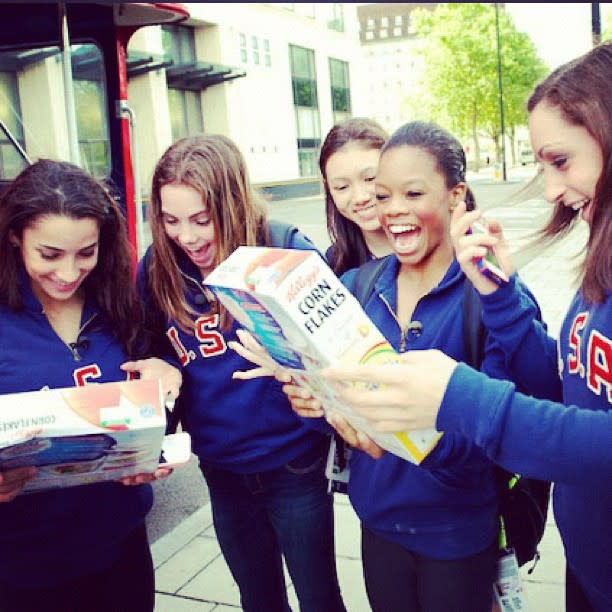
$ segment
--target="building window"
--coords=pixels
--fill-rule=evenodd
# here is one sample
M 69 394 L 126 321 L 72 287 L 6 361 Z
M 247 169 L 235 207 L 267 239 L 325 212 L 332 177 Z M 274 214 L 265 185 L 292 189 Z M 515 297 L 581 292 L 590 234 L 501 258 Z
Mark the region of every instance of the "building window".
M 383 16 L 382 18 L 381 16 L 381 27 L 385 28 L 389 27 L 389 19 L 387 16 Z
M 403 21 L 403 17 L 400 15 L 396 15 L 394 18 L 394 25 L 396 26 L 400 26 L 401 28 Z
M 33 157 L 60 157 L 60 151 L 50 149 L 51 132 L 56 129 L 67 134 L 64 115 L 56 116 L 52 113 L 40 115 L 40 100 L 30 91 L 43 87 L 47 94 L 47 82 L 54 80 L 64 81 L 61 69 L 62 56 L 59 47 L 52 46 L 35 49 L 6 49 L 0 52 L 0 65 L 12 66 L 11 70 L 0 72 L 0 117 L 15 140 Z M 100 50 L 94 44 L 73 44 L 71 48 L 71 61 L 77 137 L 81 166 L 99 179 L 108 175 L 111 166 L 108 127 L 106 112 L 107 108 L 103 60 Z M 24 167 L 24 160 L 4 132 L 0 129 L 0 178 L 14 178 Z M 19 89 L 31 86 L 29 94 L 20 99 Z
M 331 58 L 329 60 L 332 105 L 334 124 L 351 117 L 350 81 L 349 80 L 349 67 L 347 62 Z
M 184 26 L 164 25 L 162 28 L 162 45 L 165 54 L 175 61 L 176 64 L 191 63 L 195 62 L 196 57 L 195 48 L 195 41 L 193 28 Z
M 402 28 L 400 27 L 395 27 L 393 31 L 393 35 L 396 37 L 398 37 L 402 35 Z
M 379 32 L 379 38 L 388 38 L 388 30 L 386 29 L 380 29 Z
M 252 51 L 253 61 L 255 65 L 259 65 L 260 63 L 259 42 L 257 36 L 253 36 L 251 37 L 252 45 Z
M 366 26 L 368 30 L 373 30 L 375 27 L 375 22 L 373 18 L 367 18 L 367 26 Z
M 96 177 L 103 177 L 107 175 L 109 168 L 109 144 L 104 87 L 101 80 L 81 80 L 74 79 L 73 83 L 80 159 L 81 165 Z
M 339 3 L 333 3 L 328 5 L 330 13 L 327 22 L 327 27 L 332 30 L 340 32 L 345 32 L 343 5 Z
M 203 125 L 200 92 L 177 88 L 168 87 L 168 100 L 170 116 L 172 137 L 175 140 L 191 134 L 203 132 Z M 162 42 L 165 54 L 175 61 L 175 65 L 196 63 L 194 28 L 182 26 L 164 25 L 162 29 Z M 242 34 L 240 41 L 242 47 Z
M 240 59 L 242 63 L 247 63 L 248 59 L 247 44 L 246 36 L 243 32 L 239 34 L 240 46 Z
M 271 67 L 271 53 L 270 42 L 267 38 L 263 40 L 264 54 L 264 62 L 267 67 Z
M 292 80 L 292 86 L 296 120 L 298 157 L 300 176 L 315 176 L 317 172 L 317 155 L 320 144 L 320 124 L 316 78 L 314 51 L 299 46 L 289 45 Z
M 170 88 L 168 90 L 168 99 L 170 115 L 172 137 L 174 141 L 185 136 L 191 135 L 203 132 L 203 127 L 202 114 L 200 104 L 200 96 L 199 92 Z
M 372 31 L 366 31 L 366 40 L 373 40 L 374 38 L 374 32 Z

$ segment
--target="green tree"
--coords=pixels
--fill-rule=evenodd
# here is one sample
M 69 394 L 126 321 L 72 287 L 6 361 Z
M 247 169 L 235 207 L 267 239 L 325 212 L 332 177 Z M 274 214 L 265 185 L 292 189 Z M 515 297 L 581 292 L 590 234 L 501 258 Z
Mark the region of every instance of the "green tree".
M 612 40 L 612 8 L 606 13 L 604 14 L 603 19 L 603 25 L 601 38 L 602 42 Z
M 480 146 L 479 135 L 486 134 L 496 143 L 497 161 L 501 156 L 501 123 L 499 109 L 498 70 L 495 8 L 493 4 L 479 3 L 446 3 L 438 5 L 434 11 L 415 9 L 412 14 L 412 22 L 421 41 L 417 46 L 417 53 L 422 56 L 423 69 L 421 81 L 422 90 L 408 106 L 419 109 L 463 138 L 472 137 L 477 171 L 480 163 Z M 537 55 L 534 45 L 528 35 L 517 30 L 508 14 L 502 8 L 499 12 L 499 26 L 502 55 L 503 97 L 505 126 L 512 137 L 516 127 L 526 123 L 525 102 L 534 85 L 547 73 L 547 67 Z

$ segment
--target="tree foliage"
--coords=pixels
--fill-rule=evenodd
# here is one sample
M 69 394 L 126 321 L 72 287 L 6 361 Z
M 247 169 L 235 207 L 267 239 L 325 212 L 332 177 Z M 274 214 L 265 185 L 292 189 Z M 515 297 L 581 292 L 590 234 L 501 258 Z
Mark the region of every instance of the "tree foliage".
M 412 24 L 416 29 L 419 40 L 417 53 L 422 56 L 421 92 L 408 103 L 412 110 L 428 114 L 430 118 L 444 125 L 461 137 L 471 136 L 474 140 L 478 161 L 479 157 L 478 134 L 485 133 L 497 143 L 501 132 L 496 25 L 496 13 L 494 4 L 476 3 L 444 3 L 437 6 L 435 10 L 416 9 L 411 13 Z M 537 54 L 533 43 L 527 34 L 518 31 L 507 13 L 499 9 L 499 35 L 501 46 L 501 61 L 505 126 L 511 134 L 516 127 L 526 123 L 526 100 L 533 87 L 547 72 L 547 68 Z
M 601 38 L 602 42 L 604 41 L 608 41 L 612 40 L 612 10 L 609 10 L 604 16 L 603 22 L 603 26 Z

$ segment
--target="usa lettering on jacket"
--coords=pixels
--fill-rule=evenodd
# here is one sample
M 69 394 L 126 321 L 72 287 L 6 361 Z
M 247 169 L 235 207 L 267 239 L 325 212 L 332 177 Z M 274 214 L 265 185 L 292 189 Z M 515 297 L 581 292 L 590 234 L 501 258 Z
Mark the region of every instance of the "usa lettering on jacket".
M 198 348 L 201 356 L 207 358 L 220 355 L 226 352 L 227 346 L 225 339 L 221 333 L 217 330 L 219 324 L 220 318 L 218 314 L 200 316 L 196 319 L 194 327 L 194 334 L 199 344 Z M 188 350 L 180 339 L 179 332 L 176 326 L 171 326 L 167 329 L 166 334 L 170 341 L 179 359 L 181 366 L 186 366 L 192 361 L 196 359 L 197 355 L 194 350 Z
M 602 393 L 602 387 L 607 388 L 607 401 L 612 404 L 612 341 L 595 328 L 591 330 L 586 339 L 582 336 L 588 320 L 588 312 L 584 311 L 577 314 L 574 318 L 570 328 L 568 343 L 570 348 L 567 358 L 567 364 L 568 374 L 577 374 L 580 378 L 585 379 L 588 388 L 599 397 Z M 582 360 L 583 349 L 586 341 L 586 367 Z

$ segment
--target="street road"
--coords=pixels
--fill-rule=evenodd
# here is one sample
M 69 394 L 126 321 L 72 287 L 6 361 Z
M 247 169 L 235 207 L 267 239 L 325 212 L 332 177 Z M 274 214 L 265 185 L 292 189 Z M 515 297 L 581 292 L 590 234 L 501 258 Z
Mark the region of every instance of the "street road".
M 169 531 L 208 501 L 208 495 L 205 483 L 198 468 L 196 459 L 192 456 L 192 460 L 187 466 L 177 469 L 172 476 L 165 480 L 154 484 L 156 498 L 154 506 L 147 520 L 150 540 L 154 541 Z M 543 217 L 549 212 L 549 206 L 540 200 L 534 200 L 532 207 L 513 210 L 511 199 L 525 184 L 527 176 L 533 173 L 533 169 L 527 171 L 518 169 L 507 183 L 494 183 L 490 180 L 476 180 L 470 181 L 479 208 L 502 221 L 507 238 L 516 241 L 516 250 L 521 251 L 520 242 L 527 233 L 541 226 Z M 312 197 L 303 199 L 273 202 L 269 204 L 269 217 L 297 225 L 312 239 L 320 250 L 324 250 L 329 244 L 325 224 L 324 202 L 322 197 Z M 515 261 L 519 266 L 531 255 L 525 251 L 515 254 Z

